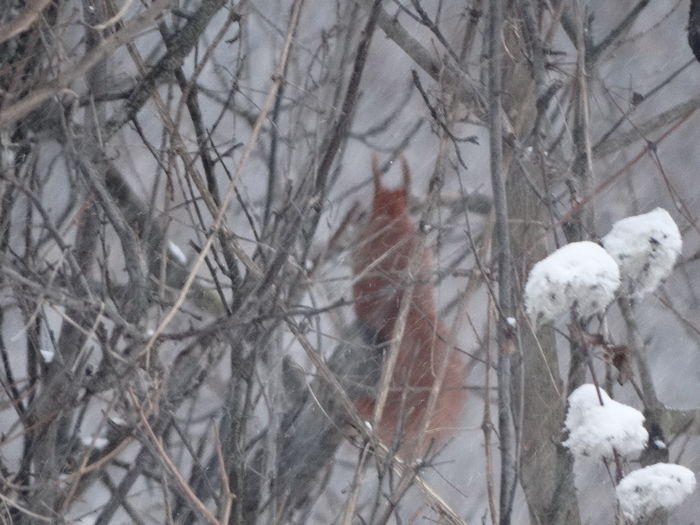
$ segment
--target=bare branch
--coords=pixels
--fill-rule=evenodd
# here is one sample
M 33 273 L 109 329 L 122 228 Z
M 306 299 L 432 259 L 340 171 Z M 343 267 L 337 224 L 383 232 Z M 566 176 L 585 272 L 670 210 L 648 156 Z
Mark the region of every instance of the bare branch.
M 52 97 L 59 94 L 76 95 L 69 87 L 72 83 L 85 75 L 94 65 L 105 57 L 113 53 L 120 47 L 130 42 L 142 32 L 155 23 L 171 5 L 174 0 L 155 0 L 151 5 L 138 15 L 131 19 L 124 27 L 107 38 L 95 49 L 57 78 L 43 86 L 36 89 L 28 94 L 12 105 L 0 111 L 0 127 L 4 127 L 24 117 L 34 110 L 38 108 Z
M 30 0 L 19 15 L 10 22 L 0 26 L 0 44 L 29 29 L 30 26 L 34 23 L 41 13 L 49 4 L 51 0 Z

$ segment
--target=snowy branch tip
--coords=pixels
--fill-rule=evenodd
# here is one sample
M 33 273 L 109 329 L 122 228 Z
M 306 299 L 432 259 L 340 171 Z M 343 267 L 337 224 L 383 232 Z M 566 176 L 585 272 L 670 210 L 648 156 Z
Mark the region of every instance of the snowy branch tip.
M 618 266 L 614 259 L 599 245 L 588 241 L 570 243 L 560 248 L 536 264 L 530 272 L 525 289 L 525 305 L 527 313 L 533 323 L 537 326 L 550 321 L 555 321 L 574 310 L 579 318 L 584 319 L 603 311 L 614 298 L 616 290 L 620 287 L 620 274 Z
M 655 290 L 662 281 L 670 274 L 682 248 L 682 240 L 678 227 L 668 212 L 662 208 L 657 208 L 648 213 L 625 218 L 615 223 L 610 231 L 601 241 L 604 247 L 619 265 L 624 284 L 625 292 L 630 295 L 640 297 Z
M 617 497 L 622 511 L 626 518 L 634 521 L 647 516 L 657 510 L 670 508 L 679 505 L 688 496 L 693 493 L 696 487 L 696 479 L 694 473 L 685 467 L 676 464 L 658 463 L 630 473 L 621 480 L 616 489 Z
M 576 457 L 587 456 L 608 458 L 613 456 L 613 449 L 624 455 L 639 453 L 643 450 L 648 440 L 648 433 L 643 424 L 645 418 L 640 411 L 611 399 L 606 392 L 592 384 L 584 384 L 572 392 L 569 397 L 569 407 L 565 423 L 570 437 L 563 443 Z

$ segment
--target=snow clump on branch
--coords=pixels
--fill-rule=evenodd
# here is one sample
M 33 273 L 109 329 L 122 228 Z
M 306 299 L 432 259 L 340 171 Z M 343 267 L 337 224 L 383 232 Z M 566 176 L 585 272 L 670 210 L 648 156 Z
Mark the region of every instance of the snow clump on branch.
M 643 424 L 645 418 L 640 411 L 611 399 L 606 392 L 591 384 L 584 384 L 569 394 L 569 407 L 565 423 L 570 436 L 563 444 L 577 457 L 588 456 L 609 458 L 613 456 L 613 449 L 624 456 L 642 452 L 648 440 L 648 433 Z M 599 403 L 602 398 L 603 404 Z
M 662 208 L 657 208 L 648 213 L 625 218 L 615 223 L 610 231 L 600 242 L 620 266 L 626 293 L 632 296 L 640 297 L 655 290 L 658 286 L 671 272 L 682 247 L 682 240 L 678 227 L 668 212 Z
M 659 509 L 667 509 L 679 505 L 688 496 L 694 492 L 696 485 L 695 473 L 684 467 L 677 464 L 657 463 L 630 473 L 619 482 L 616 491 L 621 510 L 627 519 L 634 521 L 647 516 Z
M 599 245 L 588 241 L 567 244 L 540 261 L 531 269 L 525 289 L 525 305 L 527 313 L 533 323 L 537 326 L 544 323 L 557 320 L 566 315 L 574 308 L 579 319 L 585 319 L 604 310 L 613 299 L 620 284 L 620 275 L 618 266 L 614 259 Z

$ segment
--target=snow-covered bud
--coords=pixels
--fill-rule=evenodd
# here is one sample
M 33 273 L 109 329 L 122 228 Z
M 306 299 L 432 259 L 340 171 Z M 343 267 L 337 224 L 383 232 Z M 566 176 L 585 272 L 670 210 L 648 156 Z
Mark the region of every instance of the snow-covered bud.
M 530 272 L 525 289 L 525 305 L 528 316 L 535 325 L 557 320 L 575 309 L 579 318 L 584 319 L 603 311 L 613 299 L 620 284 L 619 268 L 614 260 L 601 246 L 588 241 L 570 243 L 557 250 L 536 264 Z
M 613 449 L 624 455 L 636 454 L 644 449 L 648 440 L 648 433 L 643 424 L 645 418 L 640 411 L 611 399 L 604 390 L 597 391 L 594 384 L 584 384 L 572 392 L 569 397 L 569 407 L 565 423 L 570 436 L 563 444 L 576 456 L 613 457 Z M 602 406 L 599 399 L 603 400 Z
M 635 522 L 659 509 L 667 509 L 679 505 L 688 496 L 694 492 L 696 485 L 695 475 L 688 469 L 680 465 L 663 463 L 657 463 L 630 473 L 621 480 L 616 489 L 617 497 L 622 511 L 626 518 Z
M 682 240 L 678 227 L 668 212 L 662 208 L 657 208 L 648 213 L 623 219 L 615 223 L 610 231 L 601 241 L 604 247 L 619 264 L 623 280 L 625 292 L 632 296 L 640 297 L 655 290 L 658 286 L 671 272 L 682 247 Z

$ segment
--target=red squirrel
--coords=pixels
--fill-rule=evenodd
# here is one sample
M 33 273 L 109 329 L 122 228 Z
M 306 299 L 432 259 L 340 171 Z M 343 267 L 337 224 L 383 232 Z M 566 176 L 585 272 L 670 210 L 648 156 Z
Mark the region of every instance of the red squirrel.
M 426 247 L 416 248 L 419 241 L 416 227 L 407 212 L 410 177 L 409 167 L 402 155 L 403 187 L 393 190 L 385 188 L 381 182 L 381 174 L 376 157 L 372 159 L 374 195 L 372 208 L 364 226 L 360 228 L 352 259 L 353 273 L 356 279 L 353 288 L 355 314 L 374 342 L 383 343 L 387 353 L 392 339 L 403 293 L 413 288 L 412 297 L 387 399 L 377 433 L 383 441 L 390 445 L 400 430 L 400 452 L 407 456 L 424 453 L 415 449 L 419 439 L 418 434 L 428 402 L 431 390 L 446 352 L 448 361 L 443 383 L 424 443 L 443 440 L 458 427 L 458 417 L 466 395 L 463 386 L 464 365 L 457 351 L 446 346 L 447 330 L 437 317 L 430 275 L 433 266 L 431 250 Z M 372 421 L 375 399 L 364 398 L 354 401 L 362 418 Z M 412 256 L 417 248 L 418 270 L 414 276 L 408 275 Z

